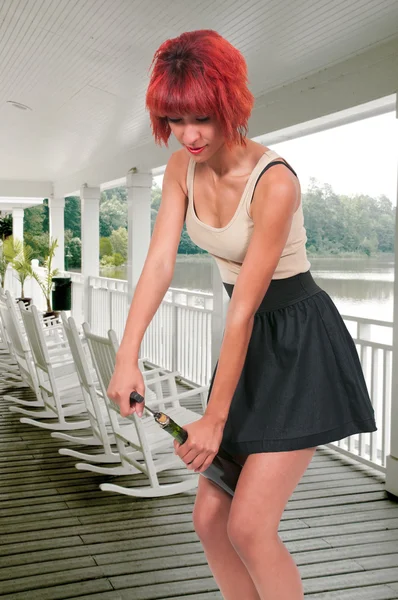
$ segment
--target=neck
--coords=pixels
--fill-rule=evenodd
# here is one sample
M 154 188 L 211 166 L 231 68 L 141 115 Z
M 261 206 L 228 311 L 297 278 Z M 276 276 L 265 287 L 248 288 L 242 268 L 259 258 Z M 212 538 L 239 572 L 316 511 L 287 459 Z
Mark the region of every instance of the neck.
M 221 147 L 206 163 L 211 170 L 213 171 L 215 176 L 221 177 L 233 170 L 241 164 L 242 158 L 247 154 L 249 142 L 251 141 L 247 140 L 247 145 L 243 146 L 239 144 L 229 147 L 224 144 Z

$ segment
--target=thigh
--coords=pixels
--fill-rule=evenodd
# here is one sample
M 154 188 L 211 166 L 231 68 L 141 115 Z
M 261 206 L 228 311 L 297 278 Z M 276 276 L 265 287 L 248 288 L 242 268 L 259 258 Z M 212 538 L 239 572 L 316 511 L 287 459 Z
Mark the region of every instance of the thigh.
M 260 528 L 263 536 L 267 527 L 272 534 L 277 533 L 279 523 L 285 507 L 289 499 L 312 459 L 316 448 L 310 448 L 302 450 L 283 452 L 261 453 L 249 455 L 242 469 L 230 510 L 229 526 L 239 528 L 244 527 L 247 531 Z

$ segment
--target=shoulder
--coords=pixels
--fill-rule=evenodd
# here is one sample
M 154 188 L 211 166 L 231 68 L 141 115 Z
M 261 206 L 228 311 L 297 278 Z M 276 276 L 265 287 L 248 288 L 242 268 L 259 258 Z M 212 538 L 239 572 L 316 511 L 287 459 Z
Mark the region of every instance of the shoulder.
M 169 159 L 166 168 L 164 178 L 164 182 L 178 184 L 187 196 L 187 173 L 190 159 L 184 149 L 182 149 L 173 153 Z
M 299 206 L 301 198 L 301 190 L 298 178 L 285 164 L 271 164 L 276 161 L 286 162 L 284 158 L 280 156 L 276 156 L 271 162 L 269 167 L 258 179 L 252 202 L 252 212 L 255 211 L 257 206 L 264 203 L 264 199 L 268 198 L 276 200 L 282 198 L 286 198 L 286 201 L 293 204 L 296 210 Z

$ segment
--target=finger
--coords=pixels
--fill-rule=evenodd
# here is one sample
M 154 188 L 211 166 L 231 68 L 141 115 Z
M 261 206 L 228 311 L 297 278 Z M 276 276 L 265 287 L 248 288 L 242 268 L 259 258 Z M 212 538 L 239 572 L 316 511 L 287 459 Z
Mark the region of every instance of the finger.
M 133 390 L 130 394 L 129 398 L 130 406 L 133 407 L 137 415 L 137 416 L 142 417 L 144 410 L 145 403 L 144 396 L 144 395 L 135 390 Z
M 126 417 L 133 413 L 135 411 L 134 407 L 131 407 L 130 404 L 128 396 L 125 395 L 120 398 L 120 404 L 119 402 L 120 409 L 120 413 L 122 417 Z
M 194 470 L 198 468 L 203 464 L 206 457 L 206 454 L 202 453 L 197 454 L 197 450 L 196 452 L 190 454 L 184 457 L 184 461 L 189 469 Z
M 199 468 L 195 469 L 195 472 L 199 472 L 202 473 L 208 469 L 212 463 L 214 459 L 215 454 L 210 454 L 203 462 L 203 463 Z

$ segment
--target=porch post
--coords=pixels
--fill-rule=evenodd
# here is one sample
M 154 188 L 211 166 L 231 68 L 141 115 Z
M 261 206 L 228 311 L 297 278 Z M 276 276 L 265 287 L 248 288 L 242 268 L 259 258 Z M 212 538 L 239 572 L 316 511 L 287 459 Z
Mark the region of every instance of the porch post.
M 65 230 L 64 223 L 64 215 L 65 199 L 62 197 L 57 198 L 51 197 L 49 199 L 49 221 L 50 239 L 57 239 L 58 243 L 58 247 L 56 249 L 53 262 L 53 267 L 57 268 L 61 271 L 64 271 L 65 267 L 64 254 L 65 256 L 64 247 L 64 234 Z
M 390 454 L 387 458 L 386 465 L 386 490 L 398 498 L 398 211 L 397 211 L 395 223 L 395 251 L 394 274 L 394 299 L 393 322 L 393 340 L 392 363 L 392 379 L 391 402 L 391 432 L 390 436 L 391 444 Z M 398 104 L 396 116 L 398 117 Z
M 84 277 L 84 302 L 83 306 L 84 320 L 90 323 L 90 313 L 89 276 L 99 276 L 99 219 L 100 187 L 90 187 L 85 183 L 81 188 L 80 192 L 81 200 L 81 224 L 82 246 L 82 264 L 81 271 Z
M 152 173 L 145 173 L 129 172 L 126 178 L 127 201 L 128 207 L 128 271 L 127 275 L 128 281 L 128 304 L 130 305 L 137 283 L 142 271 L 145 262 L 149 247 L 151 234 L 151 199 L 152 177 Z
M 23 234 L 24 209 L 20 208 L 12 207 L 12 220 L 13 238 L 19 240 L 23 243 Z

